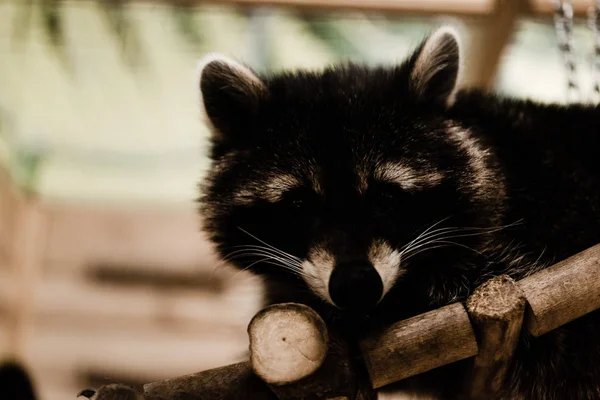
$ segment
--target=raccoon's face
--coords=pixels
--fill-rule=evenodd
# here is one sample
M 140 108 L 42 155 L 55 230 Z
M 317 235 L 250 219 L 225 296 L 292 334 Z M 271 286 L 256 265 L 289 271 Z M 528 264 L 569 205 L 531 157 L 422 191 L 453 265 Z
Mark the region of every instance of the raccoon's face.
M 221 56 L 212 56 L 201 63 L 200 84 L 204 110 L 213 132 L 213 167 L 202 189 L 201 203 L 206 229 L 223 256 L 240 266 L 292 287 L 304 287 L 326 302 L 341 309 L 364 313 L 393 293 L 429 290 L 435 282 L 450 279 L 467 266 L 487 242 L 484 236 L 470 230 L 491 227 L 497 222 L 502 187 L 490 166 L 491 157 L 469 130 L 444 117 L 447 105 L 451 102 L 459 70 L 459 45 L 453 32 L 442 28 L 427 39 L 407 61 L 397 67 L 368 69 L 351 65 L 315 73 L 299 73 L 260 77 L 248 68 Z

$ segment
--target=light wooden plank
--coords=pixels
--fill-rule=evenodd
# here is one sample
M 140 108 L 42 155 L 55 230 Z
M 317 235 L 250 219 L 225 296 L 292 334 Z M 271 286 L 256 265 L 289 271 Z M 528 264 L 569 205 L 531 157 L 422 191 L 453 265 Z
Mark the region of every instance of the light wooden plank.
M 195 270 L 200 267 L 213 268 L 217 266 L 218 262 L 210 246 L 201 233 L 201 221 L 191 203 L 189 209 L 133 208 L 117 208 L 51 204 L 45 206 L 50 223 L 49 237 L 45 259 L 53 264 L 79 268 L 83 265 L 96 263 L 135 264 L 145 268 L 150 267 L 190 270 Z
M 10 347 L 15 357 L 19 358 L 27 351 L 28 341 L 32 332 L 38 283 L 41 275 L 43 253 L 46 236 L 46 219 L 35 196 L 23 196 L 19 200 L 16 210 L 16 217 L 13 246 L 10 250 L 10 265 L 16 279 L 12 283 L 17 290 L 14 299 L 12 314 L 13 329 L 11 331 Z
M 205 3 L 214 4 L 251 6 L 260 7 L 267 6 L 288 7 L 318 10 L 344 10 L 374 12 L 388 12 L 408 14 L 438 14 L 472 16 L 479 16 L 491 13 L 494 7 L 494 0 L 429 0 L 425 1 L 419 0 L 145 0 L 155 2 L 165 2 L 178 5 L 187 4 L 201 4 Z M 529 0 L 530 7 L 527 12 L 537 14 L 550 14 L 555 10 L 551 0 Z M 572 0 L 574 12 L 578 15 L 585 15 L 591 4 L 591 0 Z M 510 3 L 518 3 L 522 0 L 515 0 Z
M 66 279 L 50 276 L 38 284 L 38 289 L 32 305 L 35 321 L 52 321 L 56 324 L 65 324 L 76 327 L 81 326 L 103 329 L 114 324 L 129 330 L 141 324 L 158 328 L 172 324 L 175 329 L 212 326 L 216 329 L 245 327 L 260 306 L 261 292 L 254 279 L 237 279 L 231 282 L 226 291 L 219 295 L 207 292 L 184 291 L 180 292 L 158 291 L 145 288 L 133 288 L 125 286 L 97 285 L 87 281 L 74 279 Z M 13 307 L 17 304 L 19 287 L 14 285 L 14 276 L 0 269 L 0 303 Z
M 52 326 L 37 327 L 41 331 L 32 338 L 24 359 L 38 368 L 49 369 L 54 368 L 87 371 L 94 371 L 108 375 L 127 375 L 147 381 L 157 380 L 221 366 L 244 359 L 248 344 L 244 330 L 237 335 L 225 335 L 221 332 L 200 335 L 196 333 L 188 334 L 151 330 L 143 332 L 129 331 L 110 331 L 90 330 L 83 327 L 77 329 Z
M 149 0 L 156 2 L 164 1 L 176 4 L 200 4 L 204 3 L 230 5 L 256 6 L 261 7 L 267 6 L 290 7 L 308 9 L 323 9 L 384 12 L 413 13 L 423 14 L 430 13 L 469 15 L 476 15 L 488 13 L 492 8 L 492 0 L 429 0 L 425 1 L 419 0 Z
M 537 14 L 549 14 L 554 12 L 554 1 L 548 0 L 529 0 L 529 4 L 531 9 L 531 12 Z M 578 15 L 586 15 L 590 7 L 593 3 L 593 0 L 571 0 L 571 5 L 572 3 L 574 13 Z

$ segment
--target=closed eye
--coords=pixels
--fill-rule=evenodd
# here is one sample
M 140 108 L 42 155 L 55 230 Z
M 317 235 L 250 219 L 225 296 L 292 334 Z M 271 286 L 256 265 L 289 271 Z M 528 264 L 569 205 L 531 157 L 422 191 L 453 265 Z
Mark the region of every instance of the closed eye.
M 305 187 L 297 187 L 283 193 L 278 204 L 287 211 L 295 213 L 304 213 L 315 212 L 318 205 L 318 196 L 312 189 Z

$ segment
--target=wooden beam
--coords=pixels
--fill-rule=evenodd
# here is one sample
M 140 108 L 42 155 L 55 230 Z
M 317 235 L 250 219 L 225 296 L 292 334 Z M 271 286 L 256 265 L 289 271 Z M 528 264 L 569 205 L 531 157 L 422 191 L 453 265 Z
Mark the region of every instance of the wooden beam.
M 525 324 L 529 332 L 535 336 L 539 336 L 600 308 L 600 280 L 598 276 L 600 269 L 600 244 L 599 244 L 528 277 L 518 282 L 525 295 L 528 303 Z
M 367 368 L 374 388 L 379 388 L 384 386 L 453 362 L 465 359 L 476 355 L 478 351 L 476 339 L 467 313 L 462 303 L 455 303 L 396 323 L 379 332 L 373 334 L 361 343 L 361 347 Z
M 299 9 L 311 11 L 347 11 L 416 14 L 475 15 L 483 15 L 491 12 L 493 8 L 493 0 L 429 0 L 425 1 L 419 0 L 150 0 L 154 1 L 163 1 L 175 4 L 209 4 L 260 7 L 282 7 Z
M 145 1 L 170 3 L 176 5 L 188 5 L 210 4 L 255 7 L 280 7 L 301 9 L 311 11 L 348 11 L 371 12 L 426 15 L 439 14 L 454 16 L 482 16 L 490 14 L 494 11 L 495 0 L 364 0 L 140 0 Z M 554 6 L 550 0 L 514 0 L 509 3 L 522 3 L 525 7 L 524 11 L 529 14 L 550 16 L 554 11 Z M 574 12 L 576 16 L 586 16 L 591 0 L 572 0 Z
M 502 55 L 513 35 L 518 18 L 522 16 L 526 10 L 526 4 L 518 0 L 495 0 L 493 10 L 490 14 L 476 18 L 465 19 L 466 24 L 470 31 L 469 55 L 464 58 L 465 65 L 463 69 L 465 74 L 463 78 L 462 85 L 466 87 L 475 87 L 485 89 L 492 89 Z

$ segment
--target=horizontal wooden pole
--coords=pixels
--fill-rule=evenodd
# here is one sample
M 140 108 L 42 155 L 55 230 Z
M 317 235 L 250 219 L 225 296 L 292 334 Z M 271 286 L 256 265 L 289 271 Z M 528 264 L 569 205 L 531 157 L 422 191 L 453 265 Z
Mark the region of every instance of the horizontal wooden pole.
M 527 329 L 533 336 L 539 336 L 600 308 L 600 243 L 550 267 L 542 270 L 518 282 L 518 284 L 525 294 L 528 303 L 527 307 L 525 323 Z
M 209 4 L 260 7 L 282 7 L 306 10 L 314 10 L 351 11 L 426 15 L 439 14 L 459 16 L 485 16 L 493 13 L 495 0 L 359 0 L 141 0 L 146 1 L 169 3 L 176 5 L 188 5 Z M 555 10 L 551 0 L 530 0 L 524 10 L 527 14 L 542 15 L 549 15 Z M 572 0 L 574 15 L 585 16 L 591 4 L 591 0 Z M 513 0 L 516 2 L 525 0 Z
M 487 14 L 491 12 L 493 7 L 493 0 L 430 0 L 426 1 L 418 0 L 144 0 L 155 2 L 164 2 L 179 5 L 189 5 L 208 4 L 253 7 L 274 7 L 291 8 L 306 11 L 341 11 L 364 12 L 415 14 L 437 14 L 474 16 Z
M 198 400 L 236 400 L 240 399 L 251 400 L 276 400 L 276 398 L 265 383 L 253 373 L 250 363 L 246 361 L 185 376 L 155 382 L 144 385 L 144 400 L 166 400 L 184 398 Z
M 375 389 L 386 385 L 430 370 L 450 363 L 474 356 L 478 353 L 476 338 L 467 313 L 462 303 L 456 303 L 398 322 L 363 341 L 361 346 L 366 366 Z

